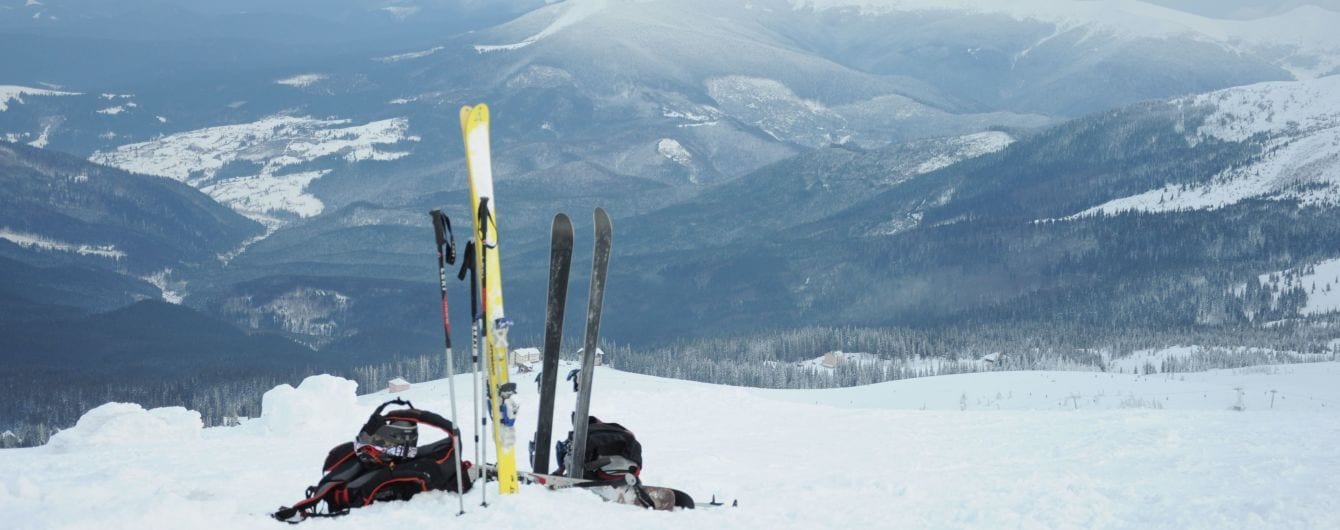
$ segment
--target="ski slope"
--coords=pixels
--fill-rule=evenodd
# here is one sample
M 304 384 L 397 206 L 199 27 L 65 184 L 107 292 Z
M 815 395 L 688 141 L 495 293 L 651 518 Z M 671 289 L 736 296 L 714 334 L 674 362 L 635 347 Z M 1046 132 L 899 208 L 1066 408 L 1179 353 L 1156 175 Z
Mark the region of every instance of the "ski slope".
M 667 513 L 609 504 L 583 491 L 550 492 L 526 485 L 518 495 L 500 498 L 490 483 L 488 508 L 479 508 L 478 489 L 467 496 L 467 515 L 457 519 L 455 495 L 433 491 L 406 502 L 372 505 L 339 519 L 304 521 L 310 528 L 586 528 L 594 521 L 611 528 L 1340 528 L 1333 494 L 1340 486 L 1340 387 L 1340 363 L 1331 362 L 1143 377 L 1089 372 L 996 372 L 916 379 L 837 390 L 757 390 L 669 380 L 597 368 L 592 413 L 632 428 L 643 443 L 647 483 L 678 486 L 705 502 L 715 493 L 739 501 L 739 507 Z M 356 397 L 353 382 L 319 375 L 294 388 L 282 386 L 265 395 L 263 416 L 236 427 L 200 429 L 198 415 L 180 408 L 145 411 L 133 404 L 104 405 L 41 448 L 0 450 L 0 509 L 9 528 L 280 528 L 265 514 L 300 499 L 304 488 L 317 481 L 327 449 L 350 438 L 385 392 Z M 422 407 L 447 414 L 446 381 L 434 381 L 399 394 Z M 535 386 L 528 375 L 517 375 L 524 406 L 519 429 L 528 438 L 535 421 Z M 555 425 L 566 427 L 573 394 L 561 384 Z M 471 381 L 463 374 L 455 385 L 462 400 L 467 398 Z M 468 441 L 473 421 L 462 421 Z M 469 400 L 459 409 L 468 418 Z

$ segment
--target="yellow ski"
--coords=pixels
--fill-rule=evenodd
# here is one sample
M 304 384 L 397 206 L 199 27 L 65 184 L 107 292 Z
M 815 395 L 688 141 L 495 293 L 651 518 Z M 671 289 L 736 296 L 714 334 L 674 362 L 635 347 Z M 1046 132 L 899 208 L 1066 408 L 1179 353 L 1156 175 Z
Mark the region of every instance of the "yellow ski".
M 487 374 L 491 421 L 497 457 L 498 480 L 501 495 L 515 493 L 519 490 L 515 457 L 515 416 L 518 407 L 515 397 L 515 383 L 509 382 L 508 349 L 507 333 L 510 322 L 504 314 L 498 246 L 499 239 L 493 188 L 489 134 L 489 111 L 485 103 L 474 106 L 463 106 L 460 112 L 470 186 L 471 207 L 474 223 L 475 262 L 481 303 L 483 346 Z

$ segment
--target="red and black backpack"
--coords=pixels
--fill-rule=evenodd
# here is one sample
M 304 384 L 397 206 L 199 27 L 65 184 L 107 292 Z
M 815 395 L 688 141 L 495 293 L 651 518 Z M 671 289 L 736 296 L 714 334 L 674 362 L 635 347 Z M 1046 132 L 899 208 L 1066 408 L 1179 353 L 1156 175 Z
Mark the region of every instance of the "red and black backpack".
M 374 411 L 353 441 L 341 444 L 330 450 L 323 466 L 324 475 L 315 486 L 307 488 L 306 498 L 290 507 L 283 507 L 272 515 L 277 519 L 295 524 L 309 517 L 329 517 L 347 514 L 350 510 L 379 501 L 406 500 L 419 493 L 432 490 L 457 491 L 457 477 L 459 473 L 463 491 L 468 491 L 472 485 L 468 471 L 472 463 L 462 460 L 458 469 L 454 464 L 458 432 L 450 421 L 435 413 L 414 408 L 408 401 L 397 399 L 382 404 Z M 441 440 L 421 446 L 417 445 L 419 425 L 428 425 L 442 430 L 447 436 Z M 386 407 L 393 404 L 409 408 L 382 413 Z

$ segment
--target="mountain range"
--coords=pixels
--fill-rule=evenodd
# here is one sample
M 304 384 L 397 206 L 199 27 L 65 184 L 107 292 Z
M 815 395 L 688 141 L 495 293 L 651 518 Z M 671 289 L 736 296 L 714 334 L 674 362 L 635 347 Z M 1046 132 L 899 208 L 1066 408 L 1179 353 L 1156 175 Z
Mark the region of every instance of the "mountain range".
M 605 335 L 637 345 L 813 325 L 1056 328 L 1079 348 L 1118 334 L 1310 325 L 1328 318 L 1298 279 L 1333 259 L 1340 158 L 1340 36 L 1340 14 L 1311 5 L 1253 20 L 1214 19 L 1134 0 L 1096 2 L 875 0 L 623 1 L 506 2 L 345 0 L 327 4 L 121 2 L 49 1 L 0 7 L 0 72 L 0 177 L 10 186 L 0 227 L 6 301 L 66 323 L 157 297 L 246 334 L 267 333 L 328 356 L 377 359 L 440 349 L 428 210 L 444 206 L 465 231 L 466 192 L 456 112 L 460 104 L 486 100 L 494 109 L 494 150 L 508 299 L 521 338 L 541 328 L 548 221 L 556 211 L 573 213 L 579 235 L 576 271 L 585 271 L 586 211 L 601 204 L 614 214 L 616 235 Z

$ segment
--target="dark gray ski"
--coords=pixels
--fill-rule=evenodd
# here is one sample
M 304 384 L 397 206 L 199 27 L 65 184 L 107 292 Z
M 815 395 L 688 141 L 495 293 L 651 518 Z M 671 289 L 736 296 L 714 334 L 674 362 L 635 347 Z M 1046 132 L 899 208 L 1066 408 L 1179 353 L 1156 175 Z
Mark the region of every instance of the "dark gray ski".
M 535 473 L 546 475 L 549 471 L 554 405 L 566 302 L 574 233 L 570 218 L 561 212 L 554 217 L 551 233 L 551 247 L 545 333 L 540 389 L 540 400 L 537 430 L 532 443 L 532 468 Z
M 578 394 L 575 412 L 573 417 L 574 431 L 572 446 L 568 449 L 567 456 L 575 464 L 564 467 L 571 478 L 581 478 L 585 470 L 583 463 L 586 451 L 593 373 L 597 355 L 597 346 L 606 278 L 612 242 L 612 226 L 606 211 L 597 207 L 594 213 L 595 235 L 592 267 L 582 364 L 578 379 Z

